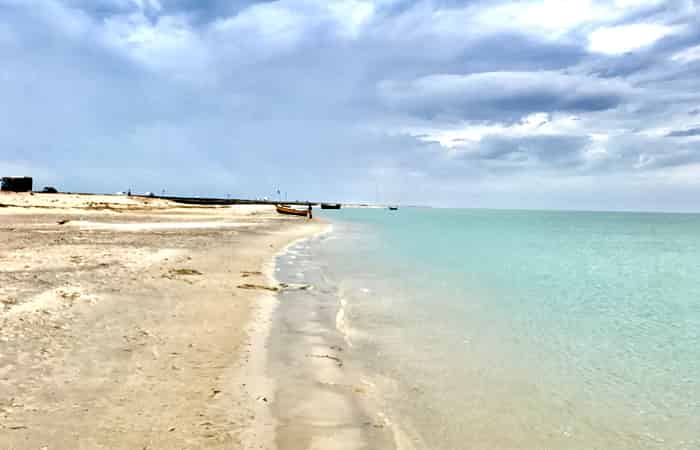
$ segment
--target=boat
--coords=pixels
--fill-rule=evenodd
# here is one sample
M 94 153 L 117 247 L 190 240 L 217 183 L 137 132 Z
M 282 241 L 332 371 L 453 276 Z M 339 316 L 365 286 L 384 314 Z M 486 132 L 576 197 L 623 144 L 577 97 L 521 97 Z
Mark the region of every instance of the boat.
M 278 204 L 276 207 L 277 212 L 281 214 L 290 215 L 302 216 L 306 217 L 308 215 L 308 211 L 307 209 L 301 210 L 290 207 L 286 205 L 282 205 Z
M 398 210 L 398 206 L 389 206 L 388 209 L 392 211 Z
M 321 209 L 341 209 L 341 204 L 339 203 L 334 204 L 328 203 L 321 203 Z

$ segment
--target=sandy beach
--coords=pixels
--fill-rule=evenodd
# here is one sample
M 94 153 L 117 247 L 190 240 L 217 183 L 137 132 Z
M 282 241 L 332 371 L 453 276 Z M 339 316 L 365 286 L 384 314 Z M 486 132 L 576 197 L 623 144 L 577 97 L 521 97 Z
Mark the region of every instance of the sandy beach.
M 293 241 L 321 232 L 324 223 L 280 216 L 270 206 L 184 207 L 163 200 L 137 197 L 2 193 L 0 201 L 0 449 L 124 449 L 275 448 L 275 422 L 267 405 L 274 394 L 274 383 L 266 377 L 265 341 L 277 290 L 282 289 L 271 276 L 274 255 Z

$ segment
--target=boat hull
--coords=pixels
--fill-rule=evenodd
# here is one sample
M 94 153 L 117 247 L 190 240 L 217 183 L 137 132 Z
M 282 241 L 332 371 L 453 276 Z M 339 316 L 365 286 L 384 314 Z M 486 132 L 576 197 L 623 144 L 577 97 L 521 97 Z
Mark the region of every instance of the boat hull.
M 308 211 L 306 210 L 300 210 L 282 205 L 276 205 L 276 209 L 278 213 L 286 215 L 302 216 L 304 217 L 308 216 Z

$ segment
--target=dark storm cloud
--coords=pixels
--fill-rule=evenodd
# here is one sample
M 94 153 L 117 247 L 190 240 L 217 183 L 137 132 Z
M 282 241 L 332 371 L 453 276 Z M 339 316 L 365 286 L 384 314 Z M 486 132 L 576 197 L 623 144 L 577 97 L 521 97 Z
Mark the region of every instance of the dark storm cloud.
M 459 54 L 457 58 L 458 63 L 455 68 L 467 73 L 471 72 L 510 71 L 528 70 L 532 71 L 551 70 L 559 69 L 577 64 L 583 59 L 586 54 L 585 49 L 579 45 L 568 43 L 557 43 L 515 32 L 501 32 L 501 33 L 484 36 L 472 43 Z
M 495 120 L 516 120 L 525 115 L 536 112 L 582 112 L 601 111 L 617 107 L 631 95 L 633 89 L 620 82 L 543 71 L 539 72 L 494 72 L 464 75 L 433 75 L 406 82 L 386 81 L 379 84 L 379 96 L 389 107 L 427 118 L 442 116 L 460 119 Z
M 182 13 L 194 15 L 195 20 L 199 23 L 205 23 L 223 17 L 227 17 L 237 14 L 242 10 L 253 5 L 273 2 L 274 0 L 160 0 L 163 9 L 163 13 Z
M 271 2 L 276 0 L 64 0 L 64 4 L 69 7 L 83 12 L 97 19 L 104 20 L 116 14 L 123 14 L 142 13 L 151 20 L 157 20 L 159 16 L 172 15 L 187 15 L 194 25 L 203 25 L 218 18 L 231 16 L 252 5 Z
M 137 8 L 137 4 L 129 0 L 66 0 L 65 4 L 67 7 L 82 11 L 90 15 L 100 18 L 108 17 L 114 14 L 131 12 Z

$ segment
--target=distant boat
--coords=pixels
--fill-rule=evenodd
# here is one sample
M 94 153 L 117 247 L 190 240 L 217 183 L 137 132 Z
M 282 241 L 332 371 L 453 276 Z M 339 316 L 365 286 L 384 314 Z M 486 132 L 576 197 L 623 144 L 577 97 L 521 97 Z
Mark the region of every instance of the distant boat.
M 285 205 L 281 205 L 277 204 L 276 207 L 277 212 L 281 214 L 290 215 L 302 216 L 306 217 L 308 214 L 308 210 L 302 210 L 296 209 Z
M 321 203 L 321 209 L 341 209 L 341 204 L 339 203 L 335 204 L 325 203 Z
M 388 209 L 394 211 L 399 209 L 399 207 L 397 206 L 389 206 Z

